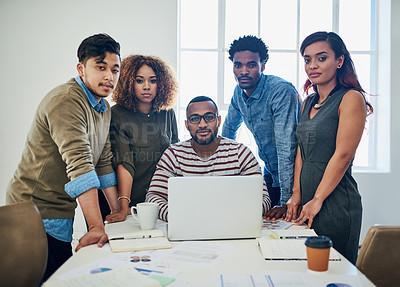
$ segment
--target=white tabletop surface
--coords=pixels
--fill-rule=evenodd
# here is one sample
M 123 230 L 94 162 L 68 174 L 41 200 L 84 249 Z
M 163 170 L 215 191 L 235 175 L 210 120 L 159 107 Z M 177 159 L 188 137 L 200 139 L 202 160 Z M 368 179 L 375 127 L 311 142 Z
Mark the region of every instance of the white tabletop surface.
M 171 252 L 180 248 L 188 244 L 193 246 L 204 247 L 211 245 L 215 247 L 220 247 L 225 251 L 220 257 L 215 264 L 205 265 L 188 264 L 184 261 L 180 262 L 175 260 L 170 267 L 176 270 L 180 271 L 175 281 L 167 286 L 222 286 L 220 281 L 217 280 L 221 274 L 228 276 L 239 275 L 245 275 L 279 271 L 289 272 L 299 272 L 317 278 L 334 277 L 332 278 L 349 277 L 357 283 L 349 286 L 374 286 L 357 268 L 341 256 L 341 261 L 330 261 L 328 271 L 322 272 L 314 272 L 307 270 L 307 261 L 287 261 L 281 260 L 275 261 L 265 260 L 262 255 L 256 239 L 249 239 L 247 240 L 224 240 L 202 241 L 180 242 L 172 242 L 172 249 L 166 250 L 153 251 L 155 255 L 161 252 Z M 93 245 L 83 248 L 72 256 L 65 264 L 61 266 L 49 280 L 53 280 L 77 268 L 113 254 L 107 243 L 103 248 L 99 248 L 95 245 Z M 165 229 L 165 223 L 159 220 L 156 227 Z M 305 229 L 301 226 L 293 226 L 289 229 Z M 126 255 L 133 254 L 128 252 Z

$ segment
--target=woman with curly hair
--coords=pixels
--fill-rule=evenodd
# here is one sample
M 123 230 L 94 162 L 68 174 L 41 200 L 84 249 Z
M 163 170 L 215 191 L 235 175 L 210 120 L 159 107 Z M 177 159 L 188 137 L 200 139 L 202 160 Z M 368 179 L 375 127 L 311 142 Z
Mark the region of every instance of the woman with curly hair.
M 112 115 L 110 133 L 110 139 L 114 156 L 114 163 L 117 173 L 120 207 L 120 212 L 107 216 L 106 221 L 112 222 L 125 220 L 126 216 L 130 211 L 129 206 L 145 201 L 145 196 L 157 163 L 165 150 L 169 145 L 179 141 L 175 114 L 172 108 L 176 98 L 178 86 L 175 73 L 169 64 L 161 58 L 153 56 L 131 55 L 124 59 L 121 64 L 120 79 L 112 97 L 116 104 L 112 108 Z

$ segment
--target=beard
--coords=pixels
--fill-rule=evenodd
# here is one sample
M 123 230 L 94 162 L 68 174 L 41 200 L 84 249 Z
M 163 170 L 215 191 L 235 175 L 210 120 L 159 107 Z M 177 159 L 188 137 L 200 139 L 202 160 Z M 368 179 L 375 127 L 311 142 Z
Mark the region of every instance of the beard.
M 111 95 L 114 90 L 114 85 L 110 84 L 111 87 L 110 92 L 104 95 L 105 94 L 98 94 L 89 82 L 85 82 L 84 80 L 84 83 L 87 89 L 91 92 L 93 96 L 100 98 L 106 98 Z M 104 85 L 100 83 L 97 87 L 98 89 L 102 89 L 102 85 Z
M 210 133 L 210 136 L 207 138 L 203 138 L 201 139 L 196 135 L 197 131 L 212 130 L 208 129 L 201 129 L 197 130 L 195 134 L 190 133 L 192 138 L 197 144 L 202 145 L 207 145 L 214 141 L 218 134 L 218 128 L 213 132 L 215 133 Z
M 240 88 L 244 90 L 249 90 L 256 89 L 256 88 L 258 85 L 261 78 L 261 76 L 262 75 L 254 77 L 244 76 L 236 78 L 236 81 Z M 240 80 L 244 78 L 247 79 L 247 82 L 243 82 Z
M 250 90 L 256 87 L 257 87 L 257 85 L 251 84 L 243 84 L 239 82 L 238 84 L 241 89 L 244 90 Z

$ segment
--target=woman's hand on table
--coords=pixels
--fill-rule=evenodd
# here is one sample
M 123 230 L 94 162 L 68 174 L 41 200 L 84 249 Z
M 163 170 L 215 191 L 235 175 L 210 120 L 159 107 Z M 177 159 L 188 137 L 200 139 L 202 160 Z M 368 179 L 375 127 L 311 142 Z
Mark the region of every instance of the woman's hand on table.
M 320 210 L 322 206 L 323 201 L 314 198 L 308 202 L 304 205 L 300 214 L 298 218 L 294 221 L 297 225 L 301 225 L 302 224 L 306 221 L 308 220 L 307 229 L 311 228 L 313 221 L 314 217 L 317 215 Z
M 289 222 L 294 220 L 299 216 L 301 209 L 301 197 L 300 193 L 296 193 L 294 192 L 291 197 L 286 203 L 287 207 L 286 218 L 285 216 L 284 220 Z
M 107 215 L 105 219 L 105 223 L 110 223 L 124 221 L 129 213 L 130 214 L 131 214 L 130 209 L 126 210 L 121 210 L 118 212 Z

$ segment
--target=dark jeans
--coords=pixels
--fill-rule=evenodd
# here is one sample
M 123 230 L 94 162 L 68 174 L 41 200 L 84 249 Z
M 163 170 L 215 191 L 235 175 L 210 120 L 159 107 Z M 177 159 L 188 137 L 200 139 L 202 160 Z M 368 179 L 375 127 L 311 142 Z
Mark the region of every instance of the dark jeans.
M 273 180 L 271 175 L 264 169 L 264 179 L 268 190 L 269 196 L 271 200 L 271 208 L 275 206 L 276 205 L 280 205 L 280 187 L 274 187 L 272 186 Z
M 58 268 L 72 256 L 72 246 L 70 242 L 66 242 L 58 240 L 48 234 L 47 233 L 48 249 L 48 260 L 46 270 L 42 282 L 45 282 Z

